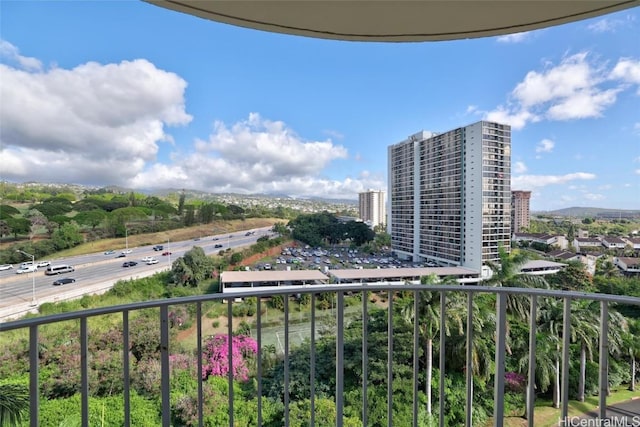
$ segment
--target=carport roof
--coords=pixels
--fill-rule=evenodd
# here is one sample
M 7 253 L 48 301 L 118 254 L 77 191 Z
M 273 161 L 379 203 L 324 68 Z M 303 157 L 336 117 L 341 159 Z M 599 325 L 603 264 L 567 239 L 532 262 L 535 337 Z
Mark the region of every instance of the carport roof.
M 226 271 L 221 274 L 221 279 L 222 283 L 230 283 L 283 282 L 291 281 L 302 282 L 321 281 L 326 282 L 330 278 L 318 270 L 301 270 L 281 271 L 271 270 L 269 271 Z
M 340 280 L 391 279 L 394 278 L 409 278 L 427 276 L 434 273 L 440 277 L 451 276 L 479 276 L 479 272 L 465 267 L 427 267 L 425 268 L 395 268 L 373 269 L 344 269 L 330 270 L 329 274 Z
M 528 31 L 591 18 L 640 5 L 639 0 L 555 0 L 551 1 L 531 0 L 506 1 L 502 0 L 478 0 L 456 1 L 429 0 L 236 0 L 145 0 L 162 7 L 219 22 L 266 31 L 318 38 L 359 41 L 384 42 L 405 42 L 451 40 L 502 35 Z

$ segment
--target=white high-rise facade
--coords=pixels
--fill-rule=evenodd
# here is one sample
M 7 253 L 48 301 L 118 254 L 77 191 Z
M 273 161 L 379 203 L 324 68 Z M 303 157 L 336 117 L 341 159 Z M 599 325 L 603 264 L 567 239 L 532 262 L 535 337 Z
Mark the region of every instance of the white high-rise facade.
M 480 270 L 486 261 L 499 260 L 498 249 L 501 245 L 508 252 L 510 248 L 511 216 L 510 164 L 511 150 L 511 126 L 482 121 L 439 134 L 420 132 L 399 143 L 388 147 L 388 187 L 389 195 L 387 228 L 390 233 L 394 252 L 404 258 L 409 258 L 416 262 L 430 261 L 442 265 L 458 265 Z
M 385 192 L 381 190 L 370 190 L 359 193 L 359 215 L 362 220 L 373 228 L 381 224 L 385 224 L 385 217 L 386 213 L 385 204 Z

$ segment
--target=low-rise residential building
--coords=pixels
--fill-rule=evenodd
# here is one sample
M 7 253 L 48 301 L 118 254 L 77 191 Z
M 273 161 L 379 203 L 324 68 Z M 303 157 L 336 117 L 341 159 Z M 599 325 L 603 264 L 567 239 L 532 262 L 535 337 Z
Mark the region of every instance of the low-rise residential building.
M 581 257 L 583 257 L 578 253 L 572 252 L 565 250 L 560 249 L 560 250 L 553 251 L 548 253 L 549 256 L 555 258 L 553 259 L 561 260 L 566 262 L 573 261 L 581 261 Z
M 574 238 L 573 245 L 577 252 L 580 252 L 586 249 L 596 249 L 602 247 L 602 242 L 599 238 L 594 238 L 588 237 L 590 238 Z
M 605 248 L 610 249 L 624 249 L 626 246 L 626 241 L 618 237 L 612 236 L 604 236 L 602 239 L 602 244 Z
M 631 275 L 640 274 L 640 258 L 622 257 L 614 257 L 614 264 L 619 268 L 620 268 L 625 275 Z
M 640 250 L 640 238 L 634 237 L 635 238 L 630 238 L 626 239 L 628 244 L 630 245 L 633 250 Z

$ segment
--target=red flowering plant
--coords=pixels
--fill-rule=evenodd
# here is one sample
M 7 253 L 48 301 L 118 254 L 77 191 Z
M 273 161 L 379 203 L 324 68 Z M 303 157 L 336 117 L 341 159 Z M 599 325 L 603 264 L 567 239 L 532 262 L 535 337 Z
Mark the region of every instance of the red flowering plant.
M 207 379 L 210 376 L 224 376 L 228 375 L 230 369 L 229 344 L 229 336 L 221 334 L 209 338 L 205 343 L 203 349 L 203 379 Z M 253 338 L 243 335 L 232 336 L 231 346 L 232 350 L 231 356 L 232 370 L 234 378 L 241 381 L 247 381 L 249 377 L 249 363 L 254 358 L 257 353 L 257 343 Z

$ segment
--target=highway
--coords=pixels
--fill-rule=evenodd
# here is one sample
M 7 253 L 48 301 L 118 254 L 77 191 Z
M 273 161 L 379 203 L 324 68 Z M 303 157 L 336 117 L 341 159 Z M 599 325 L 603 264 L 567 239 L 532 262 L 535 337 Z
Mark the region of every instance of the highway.
M 163 251 L 153 251 L 154 245 L 129 248 L 132 252 L 123 257 L 117 257 L 123 250 L 117 250 L 112 254 L 106 255 L 102 252 L 64 258 L 47 258 L 53 265 L 66 264 L 75 267 L 75 272 L 49 276 L 44 273 L 47 268 L 41 268 L 35 273 L 16 274 L 17 265 L 11 270 L 0 271 L 0 322 L 10 320 L 27 312 L 35 312 L 39 304 L 77 298 L 83 295 L 104 292 L 119 280 L 145 277 L 170 268 L 171 263 L 195 246 L 201 247 L 207 255 L 211 255 L 223 250 L 251 245 L 260 237 L 272 234 L 270 227 L 232 232 L 218 235 L 203 236 L 198 239 L 164 243 Z M 55 287 L 52 282 L 63 277 L 75 278 L 76 282 Z M 141 259 L 148 256 L 156 258 L 160 263 L 149 266 Z M 125 261 L 138 261 L 136 266 L 124 268 L 122 266 Z M 248 231 L 255 232 L 246 237 Z M 172 255 L 161 255 L 167 251 Z M 222 244 L 221 248 L 214 247 Z M 35 287 L 33 280 L 35 274 Z

